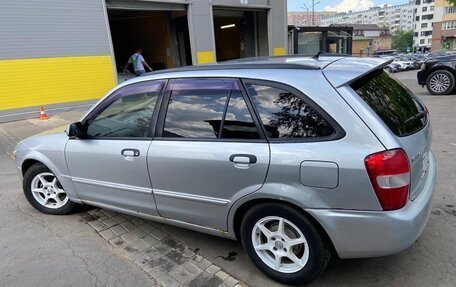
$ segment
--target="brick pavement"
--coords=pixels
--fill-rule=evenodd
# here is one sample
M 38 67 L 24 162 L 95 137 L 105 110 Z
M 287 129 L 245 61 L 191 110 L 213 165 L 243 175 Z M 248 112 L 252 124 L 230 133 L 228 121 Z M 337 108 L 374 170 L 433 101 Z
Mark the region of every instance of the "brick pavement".
M 103 238 L 121 252 L 124 257 L 137 265 L 163 286 L 179 286 L 236 287 L 247 286 L 193 250 L 187 247 L 177 238 L 162 230 L 151 221 L 103 209 L 95 208 L 80 214 L 82 221 L 88 224 Z

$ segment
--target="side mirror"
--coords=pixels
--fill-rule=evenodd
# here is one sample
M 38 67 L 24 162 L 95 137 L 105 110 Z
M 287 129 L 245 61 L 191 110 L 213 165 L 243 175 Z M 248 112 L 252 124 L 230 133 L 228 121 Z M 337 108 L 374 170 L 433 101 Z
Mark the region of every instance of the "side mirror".
M 77 122 L 75 123 L 69 124 L 65 131 L 68 137 L 73 138 L 80 138 L 84 137 L 85 134 L 83 126 L 81 122 Z

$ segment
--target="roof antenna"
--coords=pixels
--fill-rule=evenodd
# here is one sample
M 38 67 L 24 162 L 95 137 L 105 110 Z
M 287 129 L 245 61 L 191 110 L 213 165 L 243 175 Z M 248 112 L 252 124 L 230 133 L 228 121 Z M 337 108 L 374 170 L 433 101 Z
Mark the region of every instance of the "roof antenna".
M 320 51 L 315 55 L 311 57 L 316 60 L 318 60 L 320 56 L 321 55 L 325 53 L 326 52 Z

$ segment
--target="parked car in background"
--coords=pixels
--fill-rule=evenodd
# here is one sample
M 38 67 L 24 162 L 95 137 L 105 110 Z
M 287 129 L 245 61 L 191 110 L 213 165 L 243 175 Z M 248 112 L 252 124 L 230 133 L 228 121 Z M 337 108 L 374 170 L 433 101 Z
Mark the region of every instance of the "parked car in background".
M 397 63 L 392 62 L 386 66 L 385 69 L 386 71 L 390 73 L 394 73 L 402 71 L 402 69 L 401 65 Z
M 426 86 L 429 92 L 434 95 L 447 95 L 454 91 L 455 86 L 456 66 L 456 54 L 448 54 L 438 57 L 434 57 L 429 59 L 423 64 L 421 70 L 417 73 L 418 83 L 423 86 Z
M 35 136 L 24 140 L 17 145 L 15 152 L 17 169 L 22 177 L 25 197 L 35 209 L 48 214 L 66 214 L 74 210 L 77 204 L 88 204 L 232 239 L 240 240 L 254 264 L 267 275 L 280 282 L 296 285 L 308 283 L 322 273 L 333 255 L 343 258 L 358 258 L 382 256 L 400 252 L 415 242 L 424 230 L 431 212 L 436 173 L 435 159 L 431 149 L 431 125 L 427 109 L 417 97 L 383 70 L 390 61 L 378 58 L 356 58 L 336 56 L 272 57 L 235 61 L 214 65 L 181 68 L 153 73 L 124 82 L 110 92 L 77 122 L 69 125 L 65 132 Z
M 415 63 L 411 60 L 406 58 L 406 57 L 401 56 L 397 56 L 395 57 L 394 58 L 394 62 L 400 64 L 404 67 L 404 70 L 411 70 L 415 69 Z

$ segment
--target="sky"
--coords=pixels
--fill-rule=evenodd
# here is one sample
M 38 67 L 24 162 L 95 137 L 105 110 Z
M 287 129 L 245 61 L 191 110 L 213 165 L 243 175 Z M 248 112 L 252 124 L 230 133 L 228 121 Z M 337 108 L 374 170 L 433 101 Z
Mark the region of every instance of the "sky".
M 315 11 L 320 11 L 324 10 L 329 11 L 345 12 L 349 10 L 357 11 L 369 9 L 369 7 L 382 4 L 396 5 L 408 3 L 408 0 L 314 0 L 315 6 Z M 288 0 L 288 11 L 305 11 L 304 4 L 311 10 L 312 4 L 312 0 Z

